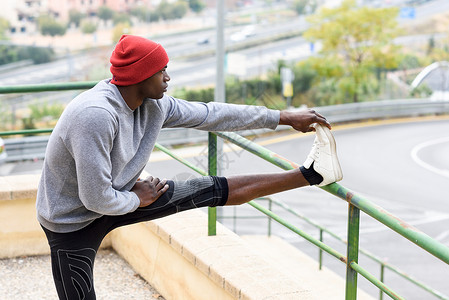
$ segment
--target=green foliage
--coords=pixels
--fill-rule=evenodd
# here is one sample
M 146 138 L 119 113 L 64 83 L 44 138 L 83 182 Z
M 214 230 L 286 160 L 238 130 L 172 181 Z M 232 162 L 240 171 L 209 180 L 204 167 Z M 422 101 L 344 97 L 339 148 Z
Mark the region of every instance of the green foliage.
M 0 122 L 0 130 L 3 131 L 11 130 L 10 126 L 8 125 L 12 123 L 12 114 L 10 109 L 5 105 L 1 105 L 0 108 L 0 120 L 1 118 L 2 122 Z
M 132 25 L 131 18 L 129 14 L 125 13 L 115 13 L 113 17 L 113 24 L 115 25 L 123 23 L 126 23 Z
M 198 13 L 202 11 L 205 7 L 205 3 L 203 1 L 199 0 L 188 0 L 188 3 L 189 7 L 193 12 Z
M 164 0 L 162 1 L 161 1 L 157 9 L 162 19 L 167 20 L 177 19 L 181 18 L 187 13 L 188 9 L 188 4 L 184 1 L 178 1 L 175 3 L 169 3 L 165 0 Z
M 188 10 L 188 4 L 184 1 L 179 1 L 175 3 L 173 7 L 172 12 L 173 19 L 179 19 L 185 16 Z
M 97 28 L 97 24 L 91 21 L 83 21 L 81 24 L 81 31 L 85 34 L 91 34 L 95 32 L 96 32 Z
M 151 10 L 144 6 L 139 6 L 131 9 L 129 13 L 133 16 L 137 18 L 139 20 L 143 22 L 149 23 L 150 22 L 155 22 L 159 21 L 160 17 L 160 16 L 157 10 Z
M 430 61 L 429 63 L 439 61 L 449 61 L 449 39 L 448 37 L 436 40 L 436 39 L 432 37 L 429 40 L 426 54 Z
M 21 119 L 21 120 L 23 124 L 23 129 L 26 130 L 30 130 L 35 129 L 37 128 L 35 124 L 35 120 L 30 116 L 29 117 L 25 117 Z
M 54 104 L 50 104 L 43 102 L 45 103 L 33 104 L 29 105 L 29 108 L 34 119 L 41 119 L 50 117 L 52 119 L 58 119 L 63 111 L 64 110 L 64 106 L 63 105 L 58 103 Z
M 189 100 L 189 101 L 210 102 L 214 100 L 214 89 L 212 88 L 196 89 L 187 89 L 184 87 L 182 88 L 174 91 L 173 96 L 179 98 Z
M 140 21 L 146 22 L 150 22 L 150 10 L 145 6 L 138 6 L 130 9 L 129 14 L 135 17 Z
M 401 57 L 398 67 L 398 69 L 404 70 L 413 69 L 421 67 L 421 64 L 418 57 L 416 55 L 406 54 Z
M 61 104 L 55 103 L 57 104 L 49 104 L 45 102 L 43 103 L 33 104 L 29 105 L 30 115 L 26 118 L 23 119 L 24 129 L 33 129 L 37 128 L 36 123 L 43 123 L 42 125 L 46 127 L 51 126 L 58 120 L 64 109 L 64 106 Z
M 322 42 L 322 49 L 318 57 L 311 58 L 311 64 L 323 80 L 332 80 L 325 86 L 340 89 L 338 94 L 341 99 L 331 101 L 344 102 L 349 100 L 355 102 L 361 101 L 360 97 L 367 91 L 376 91 L 373 73 L 377 69 L 396 69 L 399 62 L 399 47 L 394 44 L 393 40 L 399 33 L 397 21 L 398 8 L 373 8 L 362 6 L 358 6 L 355 0 L 344 0 L 340 7 L 334 8 L 323 8 L 316 14 L 307 18 L 311 24 L 310 29 L 305 32 L 304 36 L 313 42 Z
M 318 5 L 316 0 L 296 0 L 291 4 L 293 5 L 293 9 L 298 15 L 302 15 L 307 13 L 310 12 L 314 12 L 316 9 Z
M 69 12 L 69 24 L 73 24 L 76 26 L 74 27 L 79 27 L 81 23 L 81 21 L 85 16 L 86 15 L 74 9 L 71 9 Z
M 423 83 L 421 84 L 410 92 L 410 96 L 418 98 L 419 97 L 428 97 L 432 95 L 433 91 L 427 84 Z
M 1 65 L 14 62 L 19 60 L 18 57 L 17 49 L 16 47 L 12 47 L 5 45 L 0 45 L 0 65 Z
M 313 83 L 317 76 L 317 75 L 316 71 L 306 64 L 301 65 L 301 64 L 294 68 L 293 69 L 294 75 L 295 77 L 293 81 L 294 95 L 299 95 L 304 94 L 308 92 L 312 86 Z
M 122 35 L 125 34 L 131 34 L 130 28 L 131 28 L 130 24 L 128 23 L 119 23 L 114 27 L 112 37 L 112 41 L 115 43 L 117 43 Z
M 20 59 L 30 59 L 32 60 L 34 64 L 38 64 L 50 62 L 53 58 L 55 54 L 52 48 L 30 47 L 21 47 L 18 53 Z
M 0 17 L 0 40 L 5 40 L 6 38 L 6 33 L 10 26 L 9 21 L 4 18 Z
M 107 6 L 100 6 L 98 9 L 97 14 L 98 18 L 99 18 L 104 21 L 107 21 L 113 19 L 114 15 L 114 11 Z
M 242 81 L 236 78 L 228 77 L 226 83 L 226 102 L 228 103 L 252 105 L 263 105 L 275 109 L 280 109 L 285 108 L 285 103 L 280 96 L 280 92 L 275 90 L 278 85 L 279 78 L 274 79 L 272 78 L 266 80 L 254 79 L 246 80 Z M 191 90 L 191 89 L 182 88 L 174 91 L 173 96 L 191 101 L 198 101 L 207 102 L 214 101 L 214 88 L 208 88 Z
M 41 34 L 45 36 L 45 35 L 49 35 L 53 37 L 58 35 L 63 36 L 66 32 L 66 26 L 56 21 L 49 16 L 42 16 L 38 18 L 38 24 Z
M 54 56 L 54 51 L 50 48 L 28 47 L 8 46 L 4 45 L 0 45 L 0 65 L 16 62 L 17 61 L 31 59 L 34 64 L 38 64 L 48 62 L 52 60 Z

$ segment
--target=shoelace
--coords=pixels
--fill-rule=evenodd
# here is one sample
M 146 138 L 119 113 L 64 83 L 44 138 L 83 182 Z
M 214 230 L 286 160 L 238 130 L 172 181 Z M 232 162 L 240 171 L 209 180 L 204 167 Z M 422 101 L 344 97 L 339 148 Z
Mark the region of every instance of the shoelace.
M 312 148 L 310 152 L 313 159 L 314 160 L 315 160 L 319 157 L 320 151 L 319 151 L 321 143 L 319 141 L 315 140 L 313 146 L 312 144 Z

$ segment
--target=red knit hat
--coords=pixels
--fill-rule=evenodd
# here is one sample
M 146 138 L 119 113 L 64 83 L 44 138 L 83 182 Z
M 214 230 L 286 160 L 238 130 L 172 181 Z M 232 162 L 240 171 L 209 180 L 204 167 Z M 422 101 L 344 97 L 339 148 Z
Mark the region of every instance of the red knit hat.
M 120 39 L 112 53 L 110 60 L 111 64 L 110 70 L 113 76 L 111 82 L 111 83 L 122 86 L 132 85 L 140 82 L 150 77 L 165 67 L 169 61 L 167 53 L 161 45 L 145 38 L 131 35 L 123 35 Z

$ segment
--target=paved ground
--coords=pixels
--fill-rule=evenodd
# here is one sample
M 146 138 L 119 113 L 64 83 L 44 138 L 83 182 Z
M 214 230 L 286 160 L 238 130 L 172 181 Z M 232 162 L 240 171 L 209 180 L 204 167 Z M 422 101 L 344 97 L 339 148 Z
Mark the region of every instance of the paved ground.
M 50 256 L 34 256 L 0 260 L 0 291 L 1 299 L 6 300 L 36 300 L 57 299 L 56 292 L 51 274 Z M 110 300 L 121 299 L 144 299 L 165 300 L 157 291 L 138 275 L 134 271 L 121 257 L 111 250 L 100 250 L 96 260 L 94 272 L 95 284 L 97 299 L 106 299 Z

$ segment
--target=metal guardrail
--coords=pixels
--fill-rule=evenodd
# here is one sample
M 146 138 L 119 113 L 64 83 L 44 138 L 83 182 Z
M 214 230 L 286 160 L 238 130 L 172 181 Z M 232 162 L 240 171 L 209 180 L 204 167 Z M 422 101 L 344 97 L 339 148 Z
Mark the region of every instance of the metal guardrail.
M 385 100 L 357 103 L 352 103 L 328 106 L 316 107 L 315 110 L 325 116 L 332 123 L 356 121 L 371 119 L 384 119 L 398 117 L 411 117 L 427 115 L 436 115 L 449 114 L 449 101 L 445 100 L 432 100 L 428 98 L 421 98 L 417 99 L 405 99 Z
M 365 213 L 441 260 L 449 265 L 449 248 L 433 239 L 370 201 L 356 194 L 337 183 L 334 183 L 321 188 L 324 190 L 348 202 L 348 222 L 347 255 L 345 256 L 324 243 L 292 225 L 261 205 L 251 200 L 249 204 L 279 223 L 307 240 L 321 249 L 345 263 L 346 267 L 346 299 L 357 299 L 357 274 L 361 275 L 393 299 L 404 299 L 388 286 L 367 271 L 358 264 L 359 242 L 360 210 Z M 216 175 L 217 151 L 217 136 L 227 140 L 285 170 L 289 170 L 299 167 L 296 163 L 290 161 L 269 150 L 234 133 L 209 133 L 209 169 L 207 173 L 175 155 L 161 145 L 157 144 L 157 148 L 167 153 L 184 164 L 203 175 L 209 174 Z M 216 231 L 216 208 L 209 208 L 209 235 L 214 235 Z M 447 108 L 446 102 L 436 104 L 442 106 L 438 111 L 426 109 L 424 113 L 418 114 L 441 113 Z M 37 89 L 43 91 L 44 87 L 34 86 L 31 90 Z M 447 296 L 442 295 L 440 299 L 448 299 Z M 339 110 L 345 113 L 350 116 L 347 110 Z M 378 113 L 378 109 L 374 109 L 374 115 Z M 6 135 L 12 133 L 3 133 L 0 135 Z M 323 108 L 316 111 L 323 112 Z M 15 89 L 17 93 L 21 89 Z
M 45 152 L 49 137 L 48 135 L 42 135 L 38 136 L 27 136 L 15 138 L 4 138 L 6 152 L 8 155 L 6 162 L 14 162 L 28 160 L 36 160 L 44 159 L 45 155 Z M 207 141 L 207 132 L 190 129 L 174 128 L 172 129 L 163 129 L 158 137 L 158 141 L 165 146 L 174 145 L 203 142 Z M 23 135 L 25 132 L 27 135 L 34 134 L 50 133 L 52 129 L 45 130 L 24 131 L 0 132 L 0 137 Z
M 356 121 L 371 119 L 380 119 L 398 117 L 404 117 L 430 115 L 449 114 L 449 101 L 441 100 L 436 101 L 426 98 L 421 99 L 403 99 L 344 104 L 328 106 L 316 107 L 314 109 L 325 116 L 332 123 L 338 123 Z M 34 159 L 44 159 L 48 136 L 37 137 L 26 137 L 5 139 L 5 146 L 8 157 L 7 161 L 11 162 Z M 208 138 L 207 132 L 192 129 L 174 128 L 163 129 L 159 135 L 158 142 L 164 146 L 177 145 L 192 143 L 206 142 Z M 0 93 L 36 92 L 77 89 L 84 89 L 92 86 L 97 82 L 76 82 L 60 88 L 61 84 L 34 85 L 14 86 L 0 87 Z M 271 130 L 259 129 L 239 132 L 242 136 L 262 134 Z M 14 132 L 6 133 L 0 133 L 0 136 L 13 135 Z M 288 127 L 280 126 L 277 130 L 283 130 Z
M 435 240 L 379 206 L 353 192 L 337 183 L 334 183 L 320 188 L 348 202 L 348 222 L 347 255 L 345 256 L 325 244 L 321 241 L 313 237 L 292 225 L 259 204 L 253 201 L 248 203 L 271 218 L 304 238 L 324 251 L 335 257 L 346 264 L 347 271 L 346 280 L 346 299 L 356 299 L 357 289 L 357 274 L 361 275 L 382 291 L 394 299 L 404 299 L 393 290 L 382 282 L 383 278 L 380 280 L 361 267 L 358 263 L 359 245 L 360 210 L 409 240 L 410 241 L 447 264 L 449 264 L 449 248 L 443 244 Z M 300 166 L 284 158 L 275 153 L 234 133 L 215 133 L 219 136 L 266 160 L 271 163 L 285 170 L 291 170 Z M 418 283 L 411 278 L 411 282 L 430 292 L 434 295 L 441 299 L 449 299 L 448 297 L 440 293 Z M 382 292 L 380 295 L 382 299 Z

